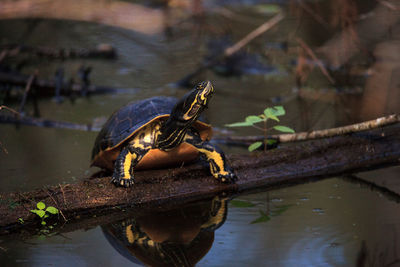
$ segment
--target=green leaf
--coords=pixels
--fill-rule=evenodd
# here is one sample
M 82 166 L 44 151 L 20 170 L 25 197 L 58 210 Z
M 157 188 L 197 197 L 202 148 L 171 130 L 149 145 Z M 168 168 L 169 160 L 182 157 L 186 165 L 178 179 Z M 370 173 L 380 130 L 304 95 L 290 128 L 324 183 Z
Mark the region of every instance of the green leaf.
M 42 210 L 47 206 L 42 202 L 38 202 L 37 204 L 37 208 L 40 210 Z
M 254 124 L 250 122 L 235 122 L 237 123 L 227 124 L 224 126 L 228 127 L 240 127 L 251 126 Z
M 42 218 L 45 214 L 45 211 L 43 210 L 29 210 L 33 213 L 36 214 L 40 217 Z
M 22 218 L 18 218 L 19 223 L 24 224 L 24 220 Z
M 52 214 L 58 214 L 59 210 L 56 208 L 52 206 L 50 206 L 46 208 L 46 211 Z
M 268 108 L 264 110 L 264 114 L 267 115 L 265 116 L 276 121 L 278 121 L 280 120 L 276 117 L 280 116 L 285 115 L 286 112 L 285 111 L 283 107 L 284 106 L 275 106 L 272 108 Z
M 273 14 L 277 13 L 281 11 L 281 7 L 279 5 L 273 4 L 260 4 L 255 6 L 254 5 L 254 9 L 258 12 L 264 14 Z
M 230 203 L 232 206 L 240 208 L 247 207 L 253 207 L 256 205 L 248 201 L 238 200 L 231 200 Z
M 42 225 L 46 225 L 46 222 L 44 221 L 41 222 Z
M 251 152 L 255 150 L 260 147 L 263 143 L 259 141 L 257 142 L 256 142 L 252 144 L 248 147 L 248 150 Z
M 269 118 L 274 120 L 278 122 L 280 121 L 279 118 L 273 115 L 270 115 Z
M 272 145 L 278 142 L 276 141 L 278 140 L 272 139 L 268 139 L 267 142 L 268 145 Z
M 259 217 L 250 223 L 252 224 L 264 222 L 266 222 L 270 220 L 270 218 L 267 214 L 260 210 L 259 213 L 260 211 L 260 217 Z
M 263 121 L 263 119 L 258 116 L 252 115 L 249 116 L 245 118 L 247 119 L 244 121 L 249 122 L 253 124 L 256 123 Z
M 294 130 L 290 128 L 285 126 L 278 125 L 276 126 L 272 127 L 276 130 L 287 133 L 295 133 L 295 131 Z
M 281 116 L 286 114 L 285 109 L 284 110 L 283 106 L 275 106 L 273 107 L 274 113 L 274 115 L 277 116 Z

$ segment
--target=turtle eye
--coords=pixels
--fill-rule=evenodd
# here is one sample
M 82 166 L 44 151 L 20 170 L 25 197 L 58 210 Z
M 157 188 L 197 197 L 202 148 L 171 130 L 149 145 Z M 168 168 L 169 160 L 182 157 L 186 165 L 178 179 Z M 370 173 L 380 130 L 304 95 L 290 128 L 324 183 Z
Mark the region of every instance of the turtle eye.
M 195 103 L 189 111 L 187 115 L 190 117 L 193 117 L 199 110 L 201 106 L 200 104 L 196 103 Z
M 197 90 L 202 90 L 206 87 L 207 87 L 208 82 L 206 81 L 202 82 L 200 82 L 196 87 Z

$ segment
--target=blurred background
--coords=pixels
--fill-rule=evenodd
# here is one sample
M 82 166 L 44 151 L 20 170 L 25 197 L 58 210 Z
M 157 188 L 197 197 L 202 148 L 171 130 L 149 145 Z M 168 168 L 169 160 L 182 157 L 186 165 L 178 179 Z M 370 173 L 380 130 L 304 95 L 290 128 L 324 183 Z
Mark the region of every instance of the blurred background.
M 0 191 L 30 190 L 46 185 L 72 183 L 97 171 L 89 167 L 91 150 L 98 130 L 112 112 L 128 102 L 159 95 L 181 97 L 197 82 L 206 79 L 213 81 L 216 92 L 205 115 L 218 135 L 255 135 L 260 133 L 250 128 L 225 128 L 225 124 L 241 121 L 248 115 L 261 114 L 266 107 L 281 105 L 287 110 L 281 122 L 299 132 L 346 125 L 400 112 L 400 3 L 395 0 L 206 0 L 135 1 L 95 0 L 64 1 L 44 0 L 1 0 L 0 5 L 0 104 L 20 113 L 27 118 L 89 125 L 91 131 L 29 126 L 10 123 L 15 113 L 3 107 L 0 114 Z M 247 206 L 230 204 L 227 220 L 215 233 L 214 245 L 198 266 L 400 266 L 398 234 L 400 220 L 398 204 L 379 193 L 337 177 L 315 183 L 239 197 Z M 0 259 L 8 266 L 86 266 L 131 264 L 109 245 L 99 227 L 88 231 L 76 231 L 66 235 L 25 242 L 4 239 L 0 242 Z M 392 167 L 357 175 L 400 193 L 399 167 Z M 226 57 L 228 51 L 261 25 L 271 25 L 255 38 L 248 39 L 241 49 Z M 249 153 L 245 147 L 221 146 L 226 153 Z M 257 223 L 250 223 L 272 210 L 283 210 Z

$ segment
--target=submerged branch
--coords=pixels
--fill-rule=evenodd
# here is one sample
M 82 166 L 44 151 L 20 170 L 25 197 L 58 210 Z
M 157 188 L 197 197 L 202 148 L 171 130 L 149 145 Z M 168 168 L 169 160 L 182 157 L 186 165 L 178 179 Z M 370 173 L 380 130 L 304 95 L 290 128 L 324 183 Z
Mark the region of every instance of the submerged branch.
M 274 27 L 278 23 L 286 16 L 281 12 L 280 12 L 269 20 L 258 27 L 248 34 L 243 38 L 235 44 L 227 48 L 219 55 L 208 61 L 204 63 L 200 66 L 194 71 L 190 73 L 176 83 L 177 84 L 183 86 L 187 86 L 192 79 L 204 71 L 218 64 L 222 60 L 230 57 L 233 55 L 253 40 L 257 37 Z
M 1 45 L 0 48 L 4 54 L 3 57 L 14 57 L 25 53 L 36 56 L 49 58 L 60 59 L 86 58 L 101 58 L 112 59 L 117 56 L 116 50 L 112 46 L 108 44 L 99 44 L 96 48 L 92 49 L 76 49 L 56 48 L 41 46 L 36 47 L 36 46 L 21 45 L 13 44 L 7 45 Z
M 0 123 L 20 125 L 35 126 L 39 127 L 54 128 L 67 129 L 85 131 L 93 131 L 98 132 L 101 128 L 98 126 L 91 124 L 82 124 L 74 123 L 63 121 L 50 120 L 50 119 L 37 118 L 26 116 L 19 116 L 1 115 L 0 113 Z
M 309 56 L 310 56 L 320 69 L 321 71 L 328 80 L 333 84 L 335 84 L 335 81 L 324 66 L 322 62 L 318 58 L 311 48 L 301 39 L 299 38 L 295 38 L 296 40 Z
M 394 125 L 367 131 L 361 135 L 356 133 L 345 136 L 339 136 L 316 140 L 306 144 L 299 144 L 280 148 L 261 153 L 227 156 L 239 179 L 235 184 L 222 184 L 216 181 L 209 173 L 208 168 L 198 164 L 183 166 L 181 168 L 141 171 L 136 172 L 136 183 L 131 189 L 116 187 L 110 183 L 110 178 L 94 178 L 74 184 L 58 185 L 46 187 L 46 190 L 39 190 L 21 193 L 13 192 L 0 194 L 0 234 L 5 234 L 23 229 L 30 225 L 35 225 L 35 215 L 29 212 L 39 200 L 49 205 L 55 204 L 63 213 L 66 219 L 70 221 L 77 217 L 91 217 L 95 214 L 103 214 L 131 207 L 156 208 L 165 205 L 183 204 L 206 199 L 223 192 L 228 193 L 239 193 L 286 186 L 354 172 L 378 168 L 388 165 L 399 164 L 400 154 L 400 122 Z M 19 217 L 26 222 L 23 226 L 18 222 Z M 116 216 L 125 216 L 125 213 L 120 211 Z
M 69 95 L 75 93 L 82 94 L 80 93 L 86 92 L 89 94 L 93 94 L 114 93 L 122 91 L 127 92 L 123 89 L 102 86 L 98 86 L 92 85 L 86 86 L 83 84 L 71 82 L 65 82 L 61 84 L 60 93 L 62 95 Z M 0 72 L 0 84 L 8 84 L 13 86 L 17 86 L 24 87 L 28 84 L 31 76 L 16 73 Z M 56 95 L 56 90 L 57 84 L 56 80 L 48 80 L 36 78 L 32 84 L 38 91 L 37 93 L 40 95 Z

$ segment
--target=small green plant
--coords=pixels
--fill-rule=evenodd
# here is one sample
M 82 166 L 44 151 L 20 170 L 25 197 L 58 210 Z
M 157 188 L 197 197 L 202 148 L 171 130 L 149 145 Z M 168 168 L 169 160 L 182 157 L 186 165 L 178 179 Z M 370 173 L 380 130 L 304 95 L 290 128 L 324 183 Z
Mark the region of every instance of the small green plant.
M 264 140 L 255 142 L 251 144 L 248 148 L 249 151 L 253 151 L 264 145 L 264 150 L 266 150 L 268 144 L 273 144 L 277 141 L 272 139 L 268 140 L 267 138 L 267 134 L 269 130 L 274 129 L 281 132 L 288 133 L 294 133 L 294 130 L 286 126 L 280 125 L 276 125 L 267 129 L 267 124 L 268 120 L 273 120 L 277 122 L 281 121 L 277 118 L 286 114 L 285 109 L 281 106 L 273 106 L 275 107 L 265 109 L 263 114 L 257 115 L 251 115 L 246 117 L 245 121 L 239 122 L 234 123 L 225 125 L 225 126 L 230 127 L 246 127 L 250 126 L 263 131 L 264 135 Z M 263 123 L 263 127 L 256 126 L 259 123 Z
M 46 209 L 46 205 L 42 202 L 38 202 L 37 205 L 37 209 L 33 210 L 29 210 L 33 213 L 37 215 L 41 218 L 41 223 L 44 227 L 46 224 L 46 223 L 45 219 L 49 217 L 51 215 L 49 214 L 54 214 L 54 215 L 59 213 L 59 211 L 57 208 L 50 206 L 49 205 Z

